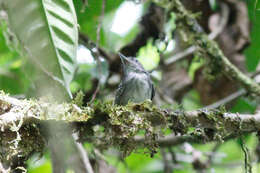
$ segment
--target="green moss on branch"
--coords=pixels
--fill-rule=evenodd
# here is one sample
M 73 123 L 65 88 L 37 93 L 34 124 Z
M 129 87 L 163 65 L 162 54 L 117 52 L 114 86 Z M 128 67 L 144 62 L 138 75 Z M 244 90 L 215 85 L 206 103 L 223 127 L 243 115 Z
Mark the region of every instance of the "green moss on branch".
M 203 31 L 196 20 L 196 16 L 187 10 L 185 8 L 179 0 L 166 0 L 162 1 L 154 0 L 154 2 L 175 13 L 176 17 L 176 22 L 177 28 L 185 34 L 185 36 L 189 38 L 191 44 L 194 44 L 200 48 L 199 51 L 205 55 L 209 60 L 211 64 L 211 71 L 221 71 L 228 77 L 240 83 L 249 93 L 253 95 L 260 96 L 260 86 L 253 80 L 240 71 L 238 68 L 233 65 L 223 53 L 215 41 L 209 39 L 209 38 Z
M 76 132 L 79 134 L 79 141 L 91 143 L 101 149 L 106 149 L 112 146 L 118 148 L 125 156 L 129 154 L 139 147 L 146 147 L 152 156 L 156 151 L 158 146 L 175 145 L 187 141 L 197 141 L 204 142 L 216 140 L 221 141 L 231 136 L 235 137 L 250 132 L 256 132 L 260 130 L 260 114 L 252 115 L 243 115 L 228 113 L 223 110 L 217 110 L 181 111 L 165 110 L 157 107 L 149 101 L 138 104 L 131 103 L 125 106 L 117 106 L 112 104 L 112 102 L 104 103 L 97 103 L 90 106 L 84 107 L 75 104 L 75 102 L 62 104 L 45 102 L 38 100 L 19 100 L 12 98 L 2 92 L 0 95 L 0 102 L 3 107 L 0 110 L 4 110 L 0 115 L 0 162 L 11 165 L 17 161 L 25 161 L 33 152 L 42 152 L 47 144 L 49 133 L 61 133 L 58 126 L 70 126 L 71 133 Z M 176 137 L 163 139 L 160 135 L 161 129 L 169 127 L 174 134 L 179 134 Z M 52 124 L 57 130 L 48 131 L 46 124 Z M 143 140 L 136 139 L 136 135 L 143 135 Z M 9 109 L 4 109 L 4 107 L 9 107 Z

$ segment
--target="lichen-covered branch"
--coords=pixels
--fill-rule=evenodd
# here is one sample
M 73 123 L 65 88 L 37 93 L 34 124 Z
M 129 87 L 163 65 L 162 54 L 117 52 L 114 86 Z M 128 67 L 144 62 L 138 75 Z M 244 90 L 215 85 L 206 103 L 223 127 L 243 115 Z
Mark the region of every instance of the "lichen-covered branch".
M 87 107 L 83 107 L 76 104 L 77 101 L 62 104 L 54 103 L 38 100 L 18 100 L 10 97 L 2 92 L 0 95 L 0 161 L 4 164 L 11 165 L 16 161 L 22 162 L 28 159 L 30 155 L 36 152 L 42 152 L 46 145 L 50 131 L 47 129 L 51 123 L 55 128 L 52 133 L 60 133 L 59 126 L 62 130 L 64 125 L 68 125 L 73 131 L 79 134 L 79 141 L 92 143 L 98 148 L 105 149 L 111 146 L 117 147 L 126 155 L 130 154 L 131 152 L 139 147 L 145 147 L 150 150 L 151 156 L 155 153 L 158 146 L 164 146 L 177 145 L 186 141 L 192 142 L 222 141 L 228 138 L 240 136 L 245 133 L 256 132 L 260 130 L 260 113 L 253 115 L 226 113 L 225 110 L 214 110 L 180 111 L 166 110 L 158 108 L 148 101 L 140 104 L 129 104 L 126 106 L 116 106 L 111 103 L 97 103 Z M 170 128 L 173 134 L 164 138 L 161 133 L 162 128 Z M 144 134 L 142 138 L 135 137 L 139 135 Z
M 211 71 L 213 73 L 217 73 L 221 71 L 227 76 L 234 80 L 239 82 L 248 92 L 255 95 L 260 96 L 260 86 L 253 80 L 240 71 L 237 67 L 233 65 L 223 53 L 215 41 L 211 40 L 203 31 L 196 21 L 196 15 L 192 13 L 185 9 L 185 8 L 179 0 L 165 0 L 163 1 L 153 0 L 158 4 L 169 10 L 174 12 L 176 16 L 176 23 L 177 27 L 185 36 L 191 40 L 190 43 L 199 47 L 199 51 L 209 58 Z

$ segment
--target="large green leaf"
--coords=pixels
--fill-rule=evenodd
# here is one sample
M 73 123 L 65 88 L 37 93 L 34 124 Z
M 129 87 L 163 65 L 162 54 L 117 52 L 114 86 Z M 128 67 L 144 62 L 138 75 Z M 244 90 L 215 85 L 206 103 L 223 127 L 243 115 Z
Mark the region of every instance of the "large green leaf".
M 8 13 L 8 23 L 11 30 L 16 36 L 22 49 L 26 51 L 29 58 L 31 58 L 32 62 L 48 75 L 48 76 L 62 84 L 70 95 L 69 84 L 73 77 L 76 66 L 76 52 L 78 40 L 77 20 L 72 0 L 0 0 L 2 8 Z
M 260 24 L 260 1 L 258 0 L 251 0 L 249 1 L 248 2 L 247 0 L 249 17 L 252 23 L 252 28 L 250 34 L 251 39 L 251 43 L 249 47 L 247 48 L 245 52 L 246 58 L 246 63 L 249 71 L 255 71 L 257 66 L 260 61 L 260 50 L 259 46 L 260 38 L 260 34 L 259 30 Z

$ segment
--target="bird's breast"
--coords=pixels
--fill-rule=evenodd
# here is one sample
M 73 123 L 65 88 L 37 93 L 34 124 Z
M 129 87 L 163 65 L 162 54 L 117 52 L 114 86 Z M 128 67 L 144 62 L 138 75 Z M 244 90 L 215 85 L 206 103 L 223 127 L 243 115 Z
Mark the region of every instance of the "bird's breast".
M 130 101 L 135 102 L 142 102 L 146 100 L 151 98 L 151 86 L 149 82 L 149 80 L 150 80 L 146 74 L 135 74 L 137 75 L 132 75 L 132 77 L 128 78 L 128 80 L 126 82 L 129 87 L 128 86 L 128 91 L 126 91 L 127 99 L 128 97 Z

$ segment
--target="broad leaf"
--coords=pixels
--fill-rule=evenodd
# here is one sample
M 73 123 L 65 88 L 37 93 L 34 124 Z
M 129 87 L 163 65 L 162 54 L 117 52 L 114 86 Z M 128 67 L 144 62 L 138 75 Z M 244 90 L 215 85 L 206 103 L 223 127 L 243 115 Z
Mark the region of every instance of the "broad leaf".
M 74 74 L 76 63 L 76 53 L 78 38 L 77 22 L 74 8 L 72 0 L 0 0 L 2 8 L 8 13 L 8 23 L 11 30 L 16 36 L 22 49 L 25 50 L 28 56 L 33 62 L 40 69 L 50 77 L 64 86 L 70 95 L 69 85 Z
M 259 30 L 260 24 L 260 1 L 258 0 L 250 0 L 252 1 L 248 1 L 247 0 L 249 17 L 252 23 L 252 27 L 251 29 L 250 36 L 251 38 L 249 47 L 247 48 L 245 52 L 246 58 L 246 63 L 249 71 L 253 72 L 254 71 L 255 71 L 260 61 L 260 48 L 259 50 L 260 34 Z

